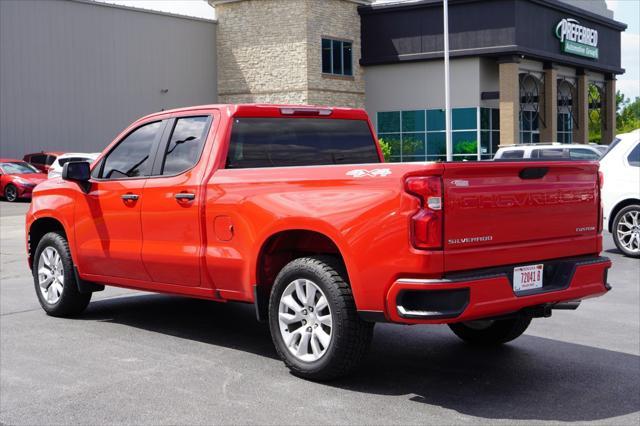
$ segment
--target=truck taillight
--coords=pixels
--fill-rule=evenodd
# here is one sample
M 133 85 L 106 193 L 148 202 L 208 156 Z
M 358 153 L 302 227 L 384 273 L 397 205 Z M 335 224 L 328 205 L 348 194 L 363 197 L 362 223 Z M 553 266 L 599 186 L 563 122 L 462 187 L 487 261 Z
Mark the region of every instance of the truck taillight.
M 424 177 L 410 177 L 406 179 L 405 184 L 406 191 L 420 199 L 420 209 L 411 219 L 411 233 L 412 243 L 415 248 L 429 250 L 439 249 L 442 247 L 443 233 L 443 217 L 442 182 L 440 177 L 436 176 L 426 176 Z

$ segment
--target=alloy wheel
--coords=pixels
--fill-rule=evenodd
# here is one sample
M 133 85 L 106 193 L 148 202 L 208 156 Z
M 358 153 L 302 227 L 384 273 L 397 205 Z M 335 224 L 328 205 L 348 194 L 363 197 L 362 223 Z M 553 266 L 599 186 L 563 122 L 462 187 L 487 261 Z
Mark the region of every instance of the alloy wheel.
M 616 235 L 619 242 L 625 249 L 634 254 L 640 253 L 640 211 L 636 210 L 632 210 L 625 213 L 618 222 L 616 229 Z
M 16 200 L 17 198 L 17 189 L 16 187 L 12 185 L 8 185 L 5 189 L 5 197 L 7 201 L 12 202 Z
M 325 295 L 318 285 L 308 279 L 296 279 L 286 287 L 280 298 L 278 316 L 280 333 L 285 345 L 291 354 L 301 361 L 310 362 L 317 361 L 326 353 L 332 339 L 332 313 Z
M 50 304 L 54 304 L 58 302 L 64 290 L 64 268 L 61 257 L 58 252 L 54 247 L 48 246 L 42 252 L 38 261 L 38 280 L 40 291 L 45 301 Z

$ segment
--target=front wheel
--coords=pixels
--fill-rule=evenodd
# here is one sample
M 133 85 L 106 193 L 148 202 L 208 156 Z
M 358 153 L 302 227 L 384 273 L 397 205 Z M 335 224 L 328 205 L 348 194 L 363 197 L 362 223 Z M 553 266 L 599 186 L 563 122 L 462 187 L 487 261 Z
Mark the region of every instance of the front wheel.
M 72 261 L 67 241 L 64 236 L 52 231 L 44 235 L 37 246 L 33 262 L 33 275 L 35 288 L 40 304 L 48 315 L 59 317 L 73 316 L 81 313 L 87 306 L 91 298 L 91 293 L 79 293 Z
M 498 345 L 506 343 L 515 339 L 524 333 L 531 322 L 531 318 L 519 318 L 499 320 L 482 320 L 451 324 L 448 326 L 459 338 L 468 343 L 478 345 Z
M 612 228 L 614 242 L 617 248 L 627 256 L 636 258 L 640 257 L 640 205 L 630 205 L 620 210 L 615 217 L 613 223 L 613 230 Z
M 303 378 L 320 381 L 333 379 L 348 374 L 357 366 L 366 353 L 372 338 L 373 324 L 364 321 L 359 318 L 344 268 L 333 257 L 319 256 L 296 259 L 287 264 L 278 275 L 272 289 L 269 304 L 269 322 L 272 339 L 278 353 L 292 373 Z
M 15 202 L 18 198 L 18 191 L 16 186 L 12 184 L 7 184 L 4 191 L 4 196 L 7 202 Z

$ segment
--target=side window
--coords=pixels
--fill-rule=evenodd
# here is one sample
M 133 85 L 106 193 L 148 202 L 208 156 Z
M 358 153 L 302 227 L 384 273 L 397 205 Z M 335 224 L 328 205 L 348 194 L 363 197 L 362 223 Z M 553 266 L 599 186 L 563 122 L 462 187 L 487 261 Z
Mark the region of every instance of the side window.
M 524 150 L 512 150 L 508 151 L 504 151 L 501 157 L 501 159 L 516 159 L 523 158 L 524 154 Z
M 163 127 L 161 120 L 141 126 L 132 132 L 121 141 L 105 158 L 102 164 L 100 177 L 106 179 L 115 179 L 133 177 L 149 176 L 151 168 L 151 151 L 155 141 L 159 137 Z
M 32 155 L 29 161 L 30 163 L 42 165 L 45 164 L 47 156 L 45 155 Z
M 186 117 L 177 119 L 170 139 L 165 152 L 163 166 L 161 175 L 174 175 L 185 171 L 193 167 L 199 160 L 206 138 L 206 132 L 210 118 L 207 116 L 200 116 L 196 117 Z
M 577 148 L 575 149 L 570 149 L 570 155 L 571 159 L 582 160 L 596 160 L 600 158 L 600 156 L 596 153 L 590 150 L 586 149 Z
M 630 166 L 636 167 L 640 167 L 640 143 L 637 143 L 635 147 L 631 152 L 627 158 L 627 160 Z
M 57 157 L 55 156 L 50 155 L 46 157 L 46 159 L 45 164 L 50 166 L 55 161 Z

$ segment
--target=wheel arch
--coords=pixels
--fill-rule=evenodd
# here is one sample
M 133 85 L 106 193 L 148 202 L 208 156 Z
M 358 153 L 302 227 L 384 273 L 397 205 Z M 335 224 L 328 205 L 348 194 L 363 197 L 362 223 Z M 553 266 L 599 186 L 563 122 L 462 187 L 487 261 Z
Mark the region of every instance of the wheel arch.
M 28 253 L 28 259 L 29 267 L 33 268 L 33 260 L 37 246 L 43 236 L 50 232 L 56 231 L 61 233 L 68 241 L 68 234 L 62 222 L 54 217 L 48 216 L 35 219 L 30 225 L 28 233 L 28 243 L 27 247 Z
M 609 232 L 613 232 L 613 223 L 615 218 L 619 212 L 621 210 L 626 207 L 630 205 L 634 205 L 635 204 L 640 205 L 640 199 L 634 198 L 628 198 L 618 202 L 611 211 L 609 215 L 608 222 L 608 228 Z
M 256 308 L 256 314 L 259 321 L 263 321 L 267 319 L 268 298 L 277 275 L 286 264 L 297 258 L 309 256 L 326 255 L 334 256 L 345 269 L 347 276 L 345 278 L 350 286 L 349 269 L 344 252 L 332 237 L 323 232 L 309 229 L 296 228 L 280 230 L 266 237 L 260 246 L 255 265 L 254 301 Z

